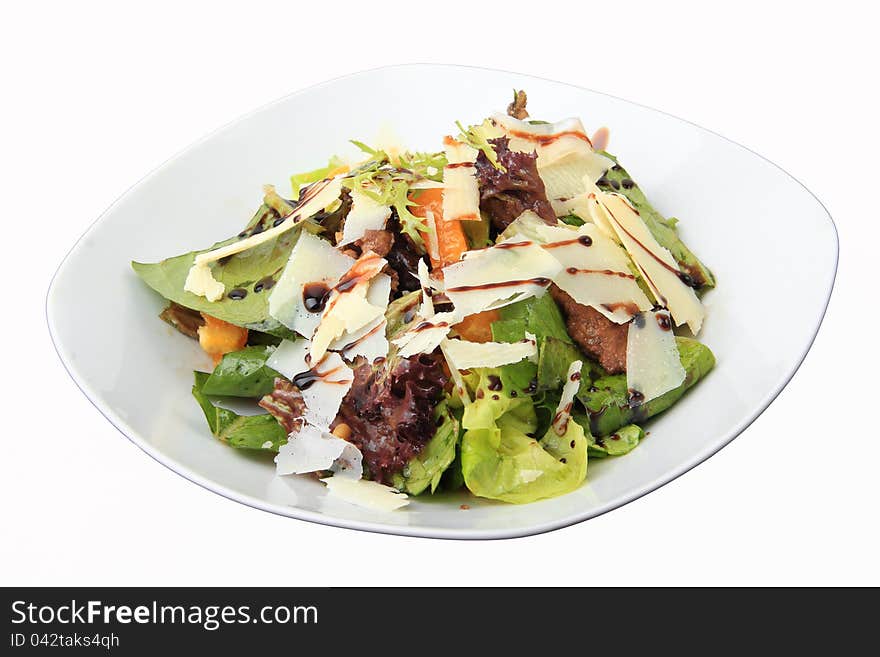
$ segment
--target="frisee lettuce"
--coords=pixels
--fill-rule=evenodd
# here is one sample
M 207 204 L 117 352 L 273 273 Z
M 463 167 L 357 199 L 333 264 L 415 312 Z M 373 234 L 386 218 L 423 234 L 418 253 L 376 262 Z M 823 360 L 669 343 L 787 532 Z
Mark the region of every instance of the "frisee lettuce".
M 470 126 L 466 129 L 459 120 L 455 122 L 460 132 L 457 139 L 482 152 L 492 165 L 497 169 L 506 173 L 506 168 L 498 161 L 497 154 L 493 146 L 488 140 L 481 126 L 477 125 Z
M 415 183 L 436 178 L 437 174 L 428 172 L 446 161 L 436 154 L 412 153 L 404 153 L 400 158 L 410 166 L 404 168 L 393 166 L 390 162 L 389 156 L 383 151 L 373 149 L 361 142 L 352 141 L 352 143 L 371 157 L 343 179 L 343 185 L 352 190 L 356 189 L 378 203 L 395 209 L 400 223 L 402 232 L 410 236 L 418 247 L 423 250 L 425 246 L 422 234 L 430 230 L 424 219 L 413 215 L 409 208 L 417 204 L 409 198 L 410 187 Z

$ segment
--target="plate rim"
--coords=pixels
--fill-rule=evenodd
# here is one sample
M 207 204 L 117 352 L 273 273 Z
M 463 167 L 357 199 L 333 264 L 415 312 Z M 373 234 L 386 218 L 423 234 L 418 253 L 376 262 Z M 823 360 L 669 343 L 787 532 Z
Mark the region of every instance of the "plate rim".
M 162 161 L 124 191 L 91 223 L 66 253 L 52 276 L 46 295 L 44 310 L 50 338 L 63 367 L 77 387 L 93 406 L 117 431 L 154 460 L 192 483 L 232 501 L 276 515 L 328 526 L 382 534 L 454 540 L 489 540 L 519 538 L 536 535 L 578 524 L 624 506 L 666 485 L 712 457 L 745 431 L 774 401 L 797 373 L 813 345 L 824 320 L 835 284 L 839 261 L 839 234 L 832 215 L 818 197 L 798 179 L 780 166 L 755 151 L 712 130 L 675 115 L 644 104 L 568 82 L 509 70 L 478 66 L 442 63 L 415 62 L 393 64 L 364 69 L 322 81 L 284 95 L 239 116 L 210 131 Z M 57 281 L 85 239 L 102 224 L 115 208 L 168 164 L 235 124 L 289 99 L 327 85 L 373 72 L 420 67 L 472 70 L 518 76 L 565 86 L 618 100 L 637 107 L 661 114 L 715 136 L 763 160 L 800 186 L 821 208 L 833 234 L 833 265 L 824 289 L 820 312 L 812 334 L 797 360 L 747 417 L 724 434 L 720 441 L 697 453 L 683 464 L 664 473 L 648 483 L 596 507 L 547 522 L 506 529 L 457 528 L 399 525 L 327 515 L 294 506 L 285 506 L 240 493 L 219 482 L 199 475 L 183 464 L 164 454 L 145 440 L 112 409 L 99 400 L 100 396 L 76 370 L 59 336 L 53 308 Z

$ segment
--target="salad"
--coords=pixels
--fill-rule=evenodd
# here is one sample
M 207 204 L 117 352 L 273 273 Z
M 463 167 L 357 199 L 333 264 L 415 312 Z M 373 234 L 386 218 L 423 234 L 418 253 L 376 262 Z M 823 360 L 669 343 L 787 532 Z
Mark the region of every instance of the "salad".
M 627 170 L 605 149 L 609 133 L 603 128 L 590 140 L 579 118 L 550 123 L 529 118 L 524 91 L 517 91 L 508 109 L 469 127 L 458 122 L 436 152 L 413 152 L 393 142 L 369 146 L 357 141 L 358 157 L 332 157 L 324 167 L 291 176 L 289 194 L 266 185 L 261 206 L 240 233 L 205 249 L 150 264 L 131 263 L 140 278 L 169 302 L 160 317 L 197 342 L 216 364 L 211 372 L 195 372 L 192 393 L 204 413 L 210 433 L 232 448 L 273 452 L 278 475 L 316 474 L 334 496 L 375 509 L 394 510 L 414 496 L 464 488 L 477 497 L 523 504 L 572 492 L 586 480 L 589 460 L 626 455 L 645 438 L 644 422 L 673 405 L 715 366 L 712 351 L 697 340 L 706 312 L 699 296 L 716 284 L 712 273 L 680 239 L 676 220 L 657 213 Z M 224 405 L 224 398 L 248 398 L 259 406 L 257 414 L 239 414 Z

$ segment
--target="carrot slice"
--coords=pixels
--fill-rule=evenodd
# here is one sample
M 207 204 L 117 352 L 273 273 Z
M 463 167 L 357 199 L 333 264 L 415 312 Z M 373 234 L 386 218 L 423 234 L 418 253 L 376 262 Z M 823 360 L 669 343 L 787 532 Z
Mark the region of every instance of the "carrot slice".
M 496 310 L 489 310 L 467 316 L 459 323 L 453 326 L 461 338 L 469 341 L 482 343 L 489 342 L 493 339 L 491 326 L 493 322 L 500 319 L 500 313 Z
M 443 190 L 439 188 L 434 188 L 421 191 L 411 199 L 418 204 L 411 208 L 412 215 L 425 218 L 429 210 L 433 215 L 439 254 L 439 259 L 430 254 L 432 269 L 438 269 L 459 260 L 461 256 L 469 247 L 461 222 L 457 220 L 448 221 L 443 218 Z M 427 243 L 427 236 L 423 234 L 423 237 Z
M 416 216 L 425 217 L 427 211 L 432 212 L 436 229 L 439 255 L 439 260 L 429 253 L 433 270 L 438 270 L 442 267 L 460 260 L 462 254 L 470 248 L 460 220 L 447 221 L 442 217 L 442 189 L 427 189 L 412 198 L 418 204 L 410 210 Z M 453 327 L 463 339 L 475 342 L 488 342 L 492 340 L 491 323 L 500 319 L 499 313 L 493 309 L 469 316 Z M 423 234 L 424 240 L 428 242 L 427 236 Z
M 201 313 L 206 323 L 198 329 L 199 343 L 203 350 L 210 355 L 216 365 L 225 354 L 243 349 L 247 342 L 248 330 L 204 313 Z

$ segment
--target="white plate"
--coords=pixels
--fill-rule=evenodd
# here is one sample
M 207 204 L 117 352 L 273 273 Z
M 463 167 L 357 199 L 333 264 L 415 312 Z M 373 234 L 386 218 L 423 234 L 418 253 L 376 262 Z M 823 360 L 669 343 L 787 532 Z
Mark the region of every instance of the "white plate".
M 836 271 L 838 244 L 834 223 L 817 199 L 784 171 L 745 148 L 683 120 L 623 100 L 565 84 L 505 72 L 440 65 L 406 65 L 358 73 L 293 94 L 243 118 L 196 143 L 138 183 L 95 222 L 62 263 L 48 292 L 47 311 L 50 329 L 60 357 L 82 391 L 119 430 L 152 457 L 192 481 L 238 502 L 291 517 L 363 530 L 447 538 L 495 538 L 521 536 L 559 528 L 607 512 L 663 485 L 712 455 L 746 428 L 771 402 L 796 371 L 815 337 L 827 304 Z M 533 116 L 551 119 L 580 115 L 589 129 L 611 126 L 610 151 L 617 154 L 661 212 L 680 217 L 683 238 L 716 274 L 719 287 L 704 298 L 709 312 L 701 338 L 717 354 L 717 368 L 670 410 L 650 423 L 651 436 L 626 457 L 590 462 L 587 484 L 572 494 L 527 505 L 507 505 L 465 497 L 417 498 L 404 510 L 381 515 L 329 497 L 322 485 L 309 477 L 275 477 L 271 459 L 230 449 L 212 438 L 190 393 L 192 369 L 210 366 L 195 344 L 157 319 L 163 301 L 132 273 L 129 260 L 152 261 L 208 245 L 240 230 L 260 201 L 262 183 L 274 182 L 286 190 L 288 174 L 322 165 L 332 153 L 343 151 L 349 138 L 368 140 L 389 124 L 409 147 L 435 150 L 456 119 L 473 122 L 506 106 L 513 88 L 526 88 Z

